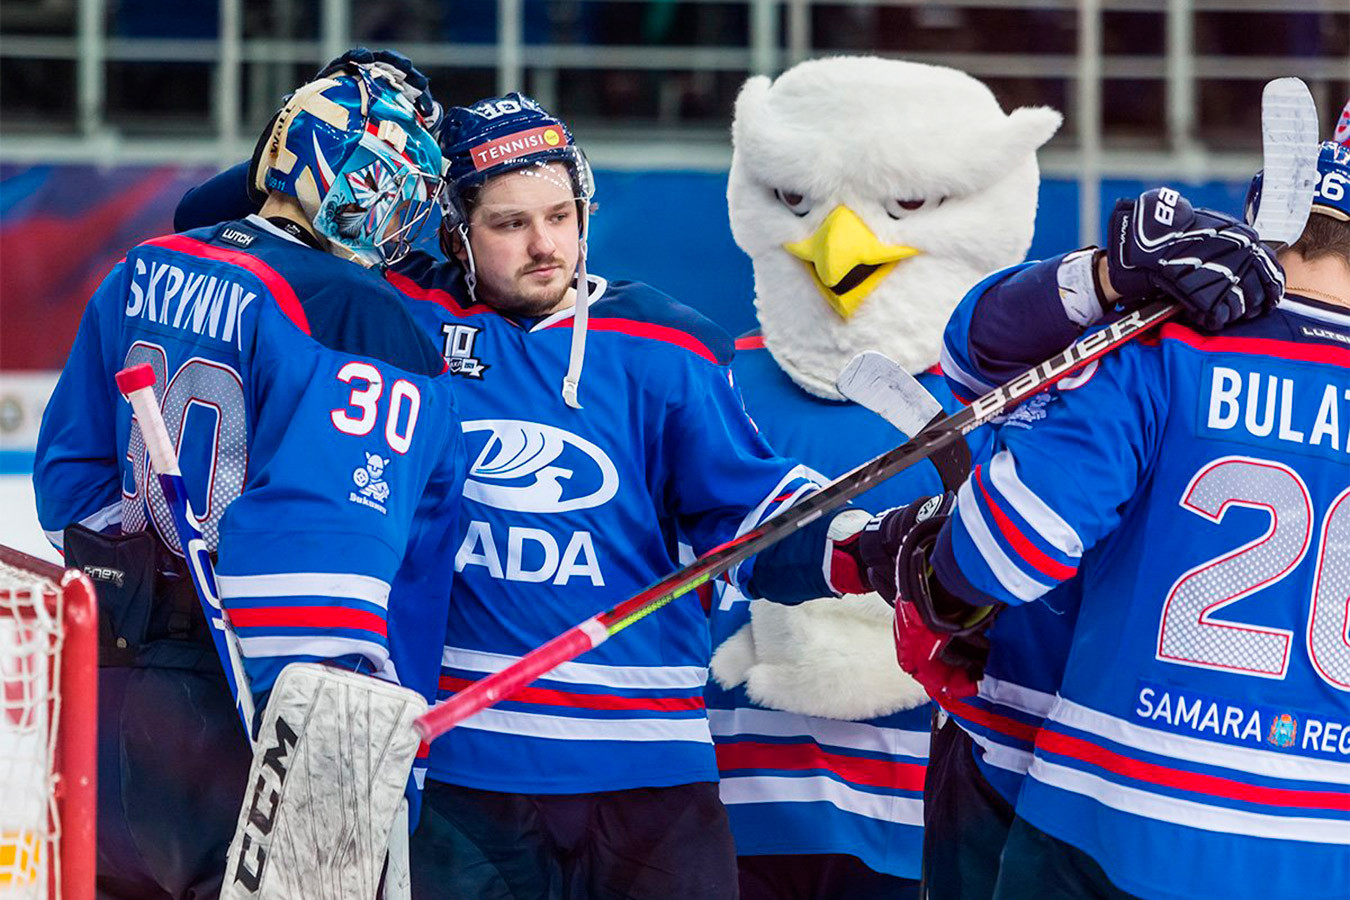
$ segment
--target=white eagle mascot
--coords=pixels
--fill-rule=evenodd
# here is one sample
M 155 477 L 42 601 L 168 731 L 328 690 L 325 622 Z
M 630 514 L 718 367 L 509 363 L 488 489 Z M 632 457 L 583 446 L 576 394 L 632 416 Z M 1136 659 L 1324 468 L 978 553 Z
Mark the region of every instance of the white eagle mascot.
M 1005 114 L 986 85 L 955 69 L 895 60 L 843 56 L 800 63 L 777 78 L 752 77 L 736 99 L 728 198 L 732 236 L 753 261 L 759 334 L 740 338 L 733 372 L 751 415 L 775 450 L 834 477 L 904 439 L 881 419 L 842 399 L 834 384 L 842 369 L 861 351 L 881 351 L 914 375 L 951 410 L 956 404 L 940 375 L 929 372 L 939 360 L 943 328 L 962 295 L 987 274 L 1022 260 L 1032 238 L 1039 182 L 1035 152 L 1057 131 L 1062 116 L 1047 108 L 1021 108 Z M 849 763 L 841 763 L 833 784 L 817 798 L 799 782 L 782 798 L 765 789 L 765 775 L 794 774 L 859 750 L 910 759 L 920 779 L 927 746 L 927 696 L 896 665 L 889 606 L 877 595 L 822 598 L 792 607 L 744 599 L 727 591 L 714 612 L 714 681 L 708 697 L 722 772 L 722 783 L 744 869 L 746 856 L 786 852 L 794 805 L 816 809 L 801 833 L 840 832 L 839 848 L 818 837 L 803 837 L 797 853 L 852 853 L 877 872 L 917 879 L 917 846 L 912 861 L 894 849 L 913 839 L 896 834 L 870 838 L 844 834 L 849 824 L 823 822 L 821 799 L 846 815 L 920 825 L 920 785 L 893 784 L 884 814 L 874 803 L 876 784 L 849 795 Z M 941 489 L 931 469 L 924 483 L 897 478 L 859 499 L 873 513 Z M 775 735 L 774 755 L 741 765 L 742 746 Z M 796 762 L 782 743 L 785 735 L 803 735 Z

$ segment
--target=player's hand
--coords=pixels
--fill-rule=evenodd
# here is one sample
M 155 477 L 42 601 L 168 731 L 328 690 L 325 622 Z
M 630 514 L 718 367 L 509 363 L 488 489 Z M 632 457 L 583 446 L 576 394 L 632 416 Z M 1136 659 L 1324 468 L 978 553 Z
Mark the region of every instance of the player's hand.
M 896 557 L 905 536 L 916 524 L 930 517 L 948 515 L 955 501 L 954 494 L 948 493 L 935 497 L 920 498 L 907 506 L 886 510 L 870 517 L 858 510 L 848 510 L 836 517 L 830 528 L 831 551 L 830 584 L 839 594 L 856 594 L 875 591 L 893 606 L 896 601 Z
M 1174 189 L 1162 188 L 1147 191 L 1136 199 L 1118 201 L 1111 217 L 1106 249 L 1107 271 L 1111 287 L 1129 301 L 1161 294 L 1181 303 L 1190 319 L 1208 330 L 1218 330 L 1229 324 L 1261 315 L 1278 303 L 1284 292 L 1284 275 L 1272 252 L 1264 246 L 1251 228 L 1232 217 L 1212 210 L 1194 208 Z
M 409 58 L 393 50 L 382 50 L 372 51 L 364 47 L 355 47 L 323 66 L 316 77 L 325 77 L 336 72 L 358 68 L 369 68 L 385 76 L 413 106 L 422 120 L 423 126 L 435 136 L 443 114 L 442 108 L 431 94 L 428 78 L 418 70 Z
M 916 500 L 894 517 L 895 529 L 900 532 L 899 545 L 893 554 L 893 580 L 896 590 L 894 629 L 897 659 L 902 669 L 916 679 L 935 700 L 955 700 L 975 694 L 990 647 L 985 633 L 994 621 L 998 608 L 973 606 L 946 591 L 935 576 L 929 560 L 939 533 L 955 507 L 955 494 L 949 493 Z

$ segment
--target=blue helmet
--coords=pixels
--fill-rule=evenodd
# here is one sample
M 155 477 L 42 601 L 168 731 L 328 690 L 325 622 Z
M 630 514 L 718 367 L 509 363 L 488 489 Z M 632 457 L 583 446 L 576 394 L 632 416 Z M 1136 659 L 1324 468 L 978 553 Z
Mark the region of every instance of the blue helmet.
M 594 183 L 590 166 L 565 123 L 548 113 L 534 100 L 518 92 L 511 92 L 503 96 L 485 99 L 468 107 L 455 107 L 446 111 L 440 134 L 441 149 L 446 161 L 445 219 L 443 228 L 464 226 L 469 218 L 464 195 L 493 176 L 531 166 L 560 162 L 567 166 L 578 201 L 589 204 L 594 194 Z
M 1326 141 L 1321 144 L 1317 162 L 1318 180 L 1313 197 L 1312 212 L 1329 216 L 1344 221 L 1350 221 L 1350 146 L 1334 141 Z M 1258 172 L 1251 181 L 1245 203 L 1245 217 L 1249 225 L 1255 221 L 1261 198 L 1263 172 Z
M 264 192 L 277 191 L 296 198 L 315 229 L 331 243 L 334 251 L 366 266 L 390 264 L 404 255 L 440 196 L 442 159 L 437 141 L 423 128 L 413 107 L 385 77 L 366 68 L 311 81 L 295 92 L 275 118 L 256 151 L 252 167 L 254 189 Z

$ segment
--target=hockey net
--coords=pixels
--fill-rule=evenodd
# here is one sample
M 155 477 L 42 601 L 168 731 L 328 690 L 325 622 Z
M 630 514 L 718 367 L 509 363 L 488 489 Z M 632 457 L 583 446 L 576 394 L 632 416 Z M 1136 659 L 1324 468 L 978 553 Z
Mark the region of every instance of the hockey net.
M 92 900 L 94 895 L 95 749 L 97 673 L 97 607 L 91 583 L 82 573 L 58 567 L 0 545 L 0 900 Z

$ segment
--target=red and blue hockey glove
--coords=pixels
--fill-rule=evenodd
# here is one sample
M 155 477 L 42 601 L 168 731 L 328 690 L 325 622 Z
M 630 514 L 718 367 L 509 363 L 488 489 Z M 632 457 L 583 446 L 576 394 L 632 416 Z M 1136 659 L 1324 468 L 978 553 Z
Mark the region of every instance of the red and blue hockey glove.
M 382 50 L 372 51 L 364 47 L 355 47 L 321 67 L 316 77 L 324 77 L 341 71 L 362 67 L 374 69 L 387 76 L 400 92 L 412 105 L 422 120 L 423 126 L 435 136 L 443 114 L 442 107 L 431 94 L 428 78 L 404 55 L 394 50 Z
M 975 694 L 990 647 L 985 633 L 994 621 L 998 608 L 969 605 L 945 590 L 934 575 L 929 559 L 939 532 L 955 506 L 955 495 L 949 492 L 942 495 L 918 499 L 898 512 L 894 525 L 901 533 L 899 546 L 893 555 L 893 576 L 898 594 L 894 626 L 898 662 L 903 669 L 922 685 L 933 699 L 952 702 Z
M 1194 208 L 1174 189 L 1162 188 L 1147 191 L 1136 199 L 1118 200 L 1112 215 L 1105 249 L 1110 285 L 1128 301 L 1136 301 L 1162 294 L 1182 304 L 1190 320 L 1210 330 L 1260 315 L 1277 304 L 1284 292 L 1284 275 L 1272 252 L 1261 242 L 1253 229 L 1230 216 L 1211 210 Z

